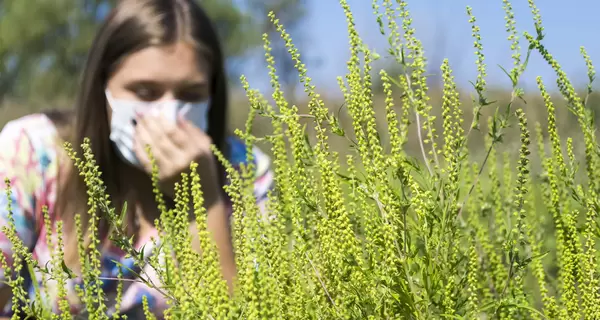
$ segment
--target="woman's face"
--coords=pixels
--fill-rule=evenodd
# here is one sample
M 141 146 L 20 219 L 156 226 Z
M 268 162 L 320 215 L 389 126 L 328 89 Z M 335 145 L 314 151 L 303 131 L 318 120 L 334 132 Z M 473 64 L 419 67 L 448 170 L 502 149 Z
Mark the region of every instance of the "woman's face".
M 179 42 L 175 44 L 164 46 L 153 46 L 146 48 L 127 56 L 108 81 L 107 87 L 114 98 L 148 102 L 170 100 L 176 99 L 187 102 L 198 102 L 209 98 L 210 88 L 210 81 L 209 67 L 204 59 L 199 58 L 193 47 L 184 42 Z M 109 123 L 112 115 L 111 109 L 108 105 L 108 109 Z

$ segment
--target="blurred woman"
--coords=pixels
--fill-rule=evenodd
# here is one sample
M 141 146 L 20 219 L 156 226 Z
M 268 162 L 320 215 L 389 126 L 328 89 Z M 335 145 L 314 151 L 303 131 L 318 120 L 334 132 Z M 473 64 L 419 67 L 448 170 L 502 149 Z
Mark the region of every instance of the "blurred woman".
M 117 213 L 127 201 L 128 232 L 135 238 L 134 246 L 139 249 L 157 234 L 153 221 L 159 215 L 151 184 L 151 164 L 143 148 L 149 144 L 160 169 L 161 190 L 173 206 L 174 184 L 193 161 L 198 162 L 207 213 L 207 225 L 217 245 L 220 256 L 223 275 L 231 287 L 236 270 L 230 234 L 229 220 L 231 205 L 222 187 L 226 182 L 225 171 L 208 148 L 212 142 L 236 165 L 245 160 L 245 147 L 240 141 L 227 136 L 227 80 L 224 73 L 223 53 L 214 27 L 204 11 L 193 0 L 122 0 L 110 14 L 96 35 L 86 63 L 75 109 L 70 113 L 53 112 L 29 115 L 8 123 L 0 133 L 0 181 L 9 178 L 12 184 L 12 195 L 9 200 L 5 192 L 0 193 L 0 225 L 6 225 L 8 217 L 7 204 L 11 203 L 18 235 L 42 267 L 52 258 L 45 240 L 57 231 L 45 229 L 42 208 L 47 206 L 53 224 L 60 219 L 65 223 L 65 263 L 78 275 L 80 271 L 74 220 L 75 214 L 82 214 L 83 230 L 88 230 L 87 195 L 83 179 L 62 147 L 64 140 L 79 148 L 84 138 L 89 138 L 103 180 Z M 147 296 L 152 311 L 159 317 L 166 306 L 164 300 L 156 291 L 138 282 L 124 282 L 122 310 L 133 310 L 141 306 L 143 295 Z M 132 261 L 124 258 L 124 253 L 105 239 L 110 224 L 103 215 L 98 232 L 105 241 L 101 248 L 103 278 L 116 278 L 118 268 L 114 261 L 133 268 Z M 254 147 L 257 171 L 255 190 L 258 201 L 263 201 L 272 182 L 269 159 Z M 79 313 L 84 307 L 74 288 L 82 283 L 79 277 L 69 281 L 67 294 L 72 313 Z M 4 307 L 4 316 L 10 315 L 11 288 L 3 284 L 0 293 L 0 308 Z M 4 234 L 0 234 L 0 247 L 8 264 L 12 263 L 12 245 Z M 115 296 L 117 281 L 104 281 L 103 288 L 108 297 Z M 57 288 L 41 283 L 42 289 L 52 297 L 56 296 Z M 26 291 L 33 294 L 31 279 L 24 273 Z M 123 277 L 134 277 L 127 269 Z M 50 301 L 58 312 L 57 301 Z

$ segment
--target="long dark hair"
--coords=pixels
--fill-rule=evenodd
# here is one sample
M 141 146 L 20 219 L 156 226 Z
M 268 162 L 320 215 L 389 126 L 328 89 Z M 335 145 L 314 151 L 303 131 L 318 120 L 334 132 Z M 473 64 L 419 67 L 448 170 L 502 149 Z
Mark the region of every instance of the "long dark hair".
M 226 128 L 228 99 L 227 86 L 224 69 L 224 59 L 217 33 L 205 11 L 193 0 L 120 0 L 101 26 L 92 44 L 84 69 L 75 108 L 75 119 L 72 135 L 66 139 L 73 143 L 73 147 L 81 155 L 80 145 L 86 137 L 90 140 L 93 152 L 104 182 L 113 204 L 118 211 L 126 199 L 127 187 L 123 178 L 119 174 L 119 168 L 122 164 L 117 156 L 109 139 L 110 130 L 105 92 L 106 84 L 112 73 L 128 55 L 150 46 L 174 44 L 179 41 L 185 41 L 194 46 L 199 56 L 206 60 L 211 69 L 211 104 L 208 116 L 210 125 L 207 133 L 218 148 L 225 153 Z M 85 214 L 87 197 L 83 180 L 76 169 L 72 169 L 65 181 L 63 191 L 59 193 L 56 208 L 65 222 L 72 222 L 76 213 Z M 225 176 L 223 167 L 219 165 L 221 185 L 225 184 Z M 83 227 L 87 226 L 89 216 L 82 216 Z M 107 225 L 106 218 L 103 218 L 101 227 Z M 76 257 L 70 254 L 72 259 Z

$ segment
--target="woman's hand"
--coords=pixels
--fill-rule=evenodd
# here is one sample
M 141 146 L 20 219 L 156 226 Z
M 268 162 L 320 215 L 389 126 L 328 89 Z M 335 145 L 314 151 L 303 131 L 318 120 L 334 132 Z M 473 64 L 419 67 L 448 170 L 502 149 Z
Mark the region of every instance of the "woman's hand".
M 135 152 L 147 173 L 151 174 L 152 166 L 147 154 L 145 146 L 149 145 L 153 156 L 158 166 L 159 173 L 158 177 L 164 193 L 174 198 L 174 183 L 181 180 L 181 172 L 188 172 L 192 161 L 197 162 L 205 201 L 205 205 L 207 209 L 220 200 L 220 188 L 217 171 L 216 160 L 210 149 L 211 139 L 208 135 L 185 119 L 181 118 L 174 124 L 163 117 L 147 114 L 139 119 L 136 126 Z
M 171 123 L 162 117 L 147 115 L 139 120 L 136 127 L 136 144 L 135 151 L 147 173 L 151 173 L 152 165 L 146 153 L 145 146 L 149 144 L 159 169 L 159 179 L 163 187 L 163 192 L 174 198 L 174 184 L 181 179 L 181 173 L 190 170 L 190 165 L 193 160 L 197 163 L 203 192 L 204 205 L 207 210 L 207 228 L 212 234 L 219 252 L 223 275 L 229 286 L 231 293 L 236 270 L 228 212 L 221 195 L 216 163 L 216 160 L 210 149 L 211 141 L 210 137 L 201 130 L 185 119 L 178 119 L 177 124 Z M 199 240 L 194 235 L 191 246 L 196 250 L 201 251 Z M 191 230 L 195 230 L 195 220 L 190 224 Z

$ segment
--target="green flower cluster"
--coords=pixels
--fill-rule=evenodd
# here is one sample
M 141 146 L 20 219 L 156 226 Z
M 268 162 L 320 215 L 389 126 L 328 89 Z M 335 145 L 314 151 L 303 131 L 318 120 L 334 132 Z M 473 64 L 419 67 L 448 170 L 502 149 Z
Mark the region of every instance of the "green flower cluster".
M 350 57 L 346 76 L 337 78 L 352 125 L 346 129 L 320 96 L 288 33 L 275 16 L 269 15 L 294 61 L 307 96 L 309 114 L 300 114 L 297 106 L 287 103 L 277 77 L 268 35 L 263 36 L 265 56 L 273 90 L 271 100 L 250 87 L 245 77 L 241 78 L 251 109 L 245 129 L 235 131 L 250 147 L 260 140 L 271 144 L 276 187 L 269 195 L 267 216 L 262 216 L 253 194 L 254 165 L 235 170 L 215 147 L 213 151 L 226 168 L 231 183 L 225 187 L 233 202 L 232 227 L 238 273 L 232 296 L 221 276 L 217 251 L 207 230 L 200 178 L 193 169 L 176 186 L 175 208 L 168 210 L 157 187 L 158 168 L 154 166 L 153 179 L 161 216 L 155 223 L 162 238 L 156 253 L 146 260 L 125 235 L 123 220 L 110 205 L 88 141 L 83 144 L 84 155 L 77 155 L 66 145 L 88 187 L 91 239 L 83 239 L 80 222 L 76 220 L 85 289 L 78 292 L 86 305 L 89 319 L 107 319 L 101 283 L 97 231 L 99 219 L 106 216 L 112 224 L 111 239 L 140 264 L 150 264 L 157 272 L 162 283 L 150 283 L 141 273 L 140 280 L 160 291 L 171 304 L 165 318 L 170 319 L 600 319 L 600 278 L 597 251 L 600 180 L 600 150 L 590 109 L 586 107 L 596 73 L 584 48 L 580 49 L 590 78 L 585 97 L 580 97 L 552 54 L 545 48 L 541 15 L 533 0 L 529 0 L 535 34 L 523 33 L 527 49 L 523 59 L 511 1 L 502 0 L 514 66 L 506 74 L 512 84 L 512 95 L 507 105 L 487 100 L 484 48 L 472 7 L 465 8 L 472 32 L 478 76 L 473 85 L 473 120 L 467 127 L 450 60 L 442 63 L 443 94 L 440 108 L 442 137 L 438 135 L 428 88 L 424 47 L 416 37 L 408 4 L 402 0 L 373 0 L 373 10 L 381 32 L 389 41 L 389 54 L 404 72 L 393 78 L 386 71 L 372 72 L 373 62 L 381 57 L 364 43 L 356 29 L 352 12 L 346 0 L 340 0 L 348 24 Z M 541 77 L 537 78 L 538 89 L 547 108 L 547 129 L 538 124 L 531 131 L 526 112 L 514 103 L 525 96 L 519 82 L 534 51 L 540 54 L 556 72 L 558 87 L 573 115 L 578 119 L 585 147 L 585 175 L 580 179 L 572 138 L 567 139 L 565 148 L 557 130 L 556 108 Z M 15 308 L 15 318 L 27 315 L 42 319 L 72 319 L 65 298 L 64 282 L 72 275 L 63 262 L 61 223 L 53 246 L 52 266 L 39 266 L 18 239 L 12 220 L 3 231 L 14 242 L 14 265 L 8 267 L 0 254 L 0 262 L 8 276 L 26 266 L 32 275 L 37 268 L 43 276 L 63 284 L 58 294 L 62 314 L 53 315 L 38 294 L 32 302 L 21 287 L 23 278 L 6 277 L 13 290 L 13 302 L 24 302 L 24 309 Z M 372 76 L 379 74 L 385 97 L 385 131 L 377 127 Z M 508 130 L 518 130 L 520 137 L 516 163 L 499 147 Z M 474 135 L 483 132 L 486 128 L 484 159 L 475 162 L 467 147 Z M 273 133 L 259 138 L 250 132 L 255 117 L 267 117 L 273 125 Z M 353 148 L 343 162 L 330 145 L 330 136 L 344 137 Z M 191 210 L 195 213 L 202 252 L 194 252 L 187 214 Z M 414 159 L 402 151 L 412 129 L 420 145 L 420 159 Z M 539 156 L 542 175 L 532 174 L 533 153 Z M 492 108 L 491 117 L 482 122 L 481 111 Z M 153 318 L 143 300 L 147 318 Z M 307 127 L 315 134 L 310 139 Z

